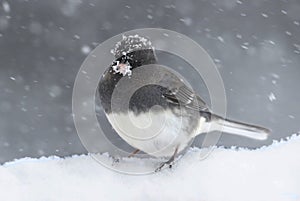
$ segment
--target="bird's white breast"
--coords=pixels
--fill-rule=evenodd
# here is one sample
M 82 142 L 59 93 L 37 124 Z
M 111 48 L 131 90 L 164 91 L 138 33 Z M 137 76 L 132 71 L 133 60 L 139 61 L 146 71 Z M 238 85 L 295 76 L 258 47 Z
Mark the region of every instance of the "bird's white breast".
M 149 154 L 158 157 L 167 157 L 172 156 L 177 146 L 180 151 L 184 149 L 190 141 L 194 135 L 193 133 L 188 133 L 187 128 L 185 128 L 189 126 L 189 119 L 181 116 L 176 115 L 172 110 L 150 111 L 146 113 L 135 114 L 132 112 L 125 113 L 111 114 L 107 115 L 109 121 L 112 125 L 121 138 L 125 140 L 128 144 Z

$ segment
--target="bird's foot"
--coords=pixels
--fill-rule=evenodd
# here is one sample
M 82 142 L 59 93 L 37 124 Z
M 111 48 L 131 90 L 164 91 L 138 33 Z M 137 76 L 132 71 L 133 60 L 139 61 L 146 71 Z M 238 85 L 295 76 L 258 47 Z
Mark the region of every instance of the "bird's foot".
M 166 166 L 167 166 L 171 169 L 173 167 L 174 163 L 174 161 L 167 161 L 162 163 L 161 163 L 159 167 L 155 169 L 155 172 L 159 172 L 160 171 Z
M 175 149 L 174 153 L 170 158 L 168 161 L 161 163 L 161 165 L 157 168 L 156 168 L 155 172 L 157 172 L 161 170 L 164 166 L 169 166 L 170 170 L 171 169 L 174 163 L 175 158 L 178 152 L 178 145 Z

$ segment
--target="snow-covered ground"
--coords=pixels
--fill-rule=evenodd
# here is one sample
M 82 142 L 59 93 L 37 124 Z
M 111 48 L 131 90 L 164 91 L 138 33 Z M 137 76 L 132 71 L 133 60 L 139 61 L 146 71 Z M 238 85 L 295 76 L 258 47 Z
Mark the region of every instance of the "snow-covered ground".
M 103 167 L 89 156 L 76 156 L 64 159 L 56 157 L 33 159 L 27 158 L 7 163 L 0 167 L 0 200 L 44 201 L 61 200 L 67 201 L 86 200 L 92 201 L 97 200 L 175 200 L 220 201 L 264 201 L 268 200 L 293 201 L 300 201 L 300 136 L 295 135 L 286 141 L 275 142 L 270 146 L 256 150 L 232 149 L 217 148 L 207 159 L 199 161 L 199 149 L 192 149 L 171 169 L 167 169 L 155 174 L 139 176 L 126 175 L 115 172 Z

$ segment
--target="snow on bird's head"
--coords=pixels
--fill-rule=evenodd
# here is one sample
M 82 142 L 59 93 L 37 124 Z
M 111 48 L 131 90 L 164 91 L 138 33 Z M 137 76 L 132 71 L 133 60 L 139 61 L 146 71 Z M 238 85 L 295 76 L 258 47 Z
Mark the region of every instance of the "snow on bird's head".
M 127 61 L 123 63 L 122 63 L 119 61 L 115 61 L 113 65 L 112 64 L 112 69 L 115 73 L 119 73 L 123 75 L 124 76 L 126 75 L 131 76 L 132 73 L 131 68 L 132 68 L 128 61 Z
M 122 38 L 122 40 L 117 43 L 114 48 L 114 49 L 111 50 L 111 53 L 114 54 L 115 58 L 119 58 L 125 55 L 134 51 L 141 50 L 149 49 L 153 49 L 153 47 L 150 40 L 144 37 L 140 36 L 136 34 L 137 35 L 131 35 L 127 36 L 123 35 Z

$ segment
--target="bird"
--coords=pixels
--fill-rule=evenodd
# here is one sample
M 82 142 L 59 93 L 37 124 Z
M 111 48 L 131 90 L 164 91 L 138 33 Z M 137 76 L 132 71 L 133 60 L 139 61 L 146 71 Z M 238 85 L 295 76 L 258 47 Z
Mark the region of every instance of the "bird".
M 213 113 L 203 99 L 197 94 L 192 89 L 176 72 L 158 65 L 158 60 L 153 46 L 148 38 L 137 35 L 129 35 L 122 38 L 115 46 L 111 52 L 114 54 L 115 59 L 102 75 L 99 82 L 97 91 L 105 114 L 109 122 L 117 133 L 123 140 L 136 149 L 131 156 L 140 151 L 159 158 L 166 158 L 155 171 L 159 171 L 165 166 L 171 167 L 176 157 L 188 147 L 196 136 L 214 131 L 219 131 L 231 134 L 259 140 L 264 140 L 268 138 L 271 132 L 268 128 L 228 119 Z M 152 77 L 157 82 L 153 83 L 144 83 L 142 82 Z M 119 91 L 119 98 L 114 97 L 115 91 Z M 130 96 L 131 97 L 127 100 L 121 96 Z M 138 83 L 142 83 L 142 86 L 132 86 Z M 132 88 L 135 92 L 131 92 Z

